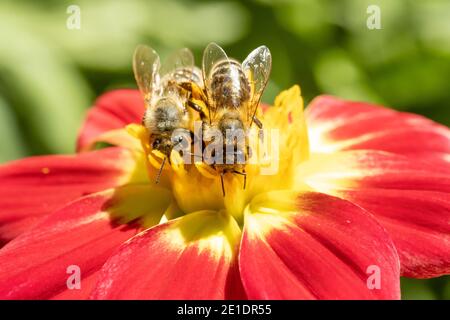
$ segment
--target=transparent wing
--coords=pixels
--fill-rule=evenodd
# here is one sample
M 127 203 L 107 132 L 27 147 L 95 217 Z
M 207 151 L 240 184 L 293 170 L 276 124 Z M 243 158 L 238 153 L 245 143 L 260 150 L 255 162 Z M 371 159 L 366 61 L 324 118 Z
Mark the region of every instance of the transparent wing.
M 199 87 L 203 88 L 204 87 L 203 83 L 203 79 L 202 70 L 196 66 L 195 65 L 192 71 L 193 71 L 192 77 L 192 81 L 196 83 Z
M 154 92 L 158 87 L 159 79 L 160 59 L 158 55 L 155 50 L 148 46 L 143 45 L 139 45 L 136 49 L 134 53 L 133 60 L 133 69 L 136 81 L 140 90 L 143 95 L 145 100 L 149 103 Z
M 191 74 L 194 67 L 194 58 L 193 54 L 189 48 L 183 48 L 178 50 L 173 53 L 165 60 L 163 64 L 160 72 L 161 76 L 172 73 L 178 69 L 184 69 L 191 70 Z
M 182 100 L 186 98 L 188 94 L 187 92 L 182 92 L 178 86 L 179 84 L 192 81 L 193 76 L 194 64 L 194 57 L 191 51 L 187 48 L 182 48 L 172 53 L 164 62 L 161 68 L 160 74 L 162 78 L 161 84 L 163 88 L 164 95 L 171 95 L 178 98 Z
M 208 44 L 208 45 L 205 49 L 203 55 L 202 66 L 202 70 L 204 79 L 208 79 L 210 76 L 211 71 L 215 64 L 219 61 L 224 60 L 228 60 L 228 58 L 225 52 L 220 46 L 213 42 L 212 42 Z
M 219 62 L 225 61 L 229 61 L 229 60 L 225 52 L 220 46 L 213 42 L 211 42 L 205 49 L 203 54 L 202 67 L 203 80 L 208 100 L 209 111 L 209 115 L 210 121 L 213 121 L 216 113 L 217 108 L 215 102 L 213 98 L 213 94 L 211 85 L 212 83 L 212 71 L 215 65 Z
M 269 78 L 271 70 L 272 60 L 270 50 L 265 46 L 260 46 L 251 52 L 242 64 L 243 69 L 249 81 L 251 89 L 251 97 L 250 102 L 247 107 L 247 123 L 251 123 L 258 107 L 260 100 Z

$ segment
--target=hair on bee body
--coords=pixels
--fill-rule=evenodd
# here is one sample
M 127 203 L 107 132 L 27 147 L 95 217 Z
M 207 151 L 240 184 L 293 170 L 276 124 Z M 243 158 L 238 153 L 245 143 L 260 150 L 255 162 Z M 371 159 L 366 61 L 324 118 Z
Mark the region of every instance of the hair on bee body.
M 191 114 L 187 109 L 187 102 L 189 98 L 189 93 L 183 88 L 182 84 L 188 82 L 195 82 L 197 86 L 202 87 L 202 79 L 200 70 L 195 67 L 193 54 L 189 49 L 184 48 L 177 51 L 169 57 L 161 67 L 159 55 L 150 47 L 143 45 L 139 45 L 135 51 L 133 59 L 133 68 L 137 84 L 144 98 L 146 106 L 146 110 L 141 123 L 149 130 L 149 142 L 153 150 L 159 150 L 164 156 L 162 162 L 154 182 L 158 183 L 160 179 L 164 165 L 170 158 L 171 153 L 175 145 L 179 143 L 183 137 L 173 133 L 178 129 L 182 129 L 189 130 L 191 122 Z
M 225 196 L 224 176 L 228 173 L 240 175 L 244 177 L 244 190 L 246 185 L 246 176 L 245 165 L 251 153 L 246 135 L 253 123 L 262 130 L 263 124 L 255 115 L 263 92 L 266 86 L 271 70 L 271 54 L 267 47 L 261 46 L 252 51 L 242 63 L 234 59 L 230 59 L 222 48 L 214 43 L 210 43 L 205 49 L 202 62 L 202 70 L 205 93 L 208 108 L 207 117 L 208 125 L 205 130 L 219 130 L 224 138 L 222 148 L 225 152 L 225 162 L 210 164 L 220 175 L 223 194 Z

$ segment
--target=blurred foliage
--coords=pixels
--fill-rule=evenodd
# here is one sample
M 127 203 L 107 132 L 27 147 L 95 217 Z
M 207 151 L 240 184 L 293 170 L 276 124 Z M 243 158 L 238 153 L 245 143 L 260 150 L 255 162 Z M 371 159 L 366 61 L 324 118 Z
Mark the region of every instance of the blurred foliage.
M 295 83 L 300 84 L 307 103 L 318 94 L 327 93 L 347 98 L 379 103 L 403 110 L 420 113 L 446 125 L 450 125 L 450 92 L 448 85 L 450 78 L 450 2 L 446 0 L 417 1 L 413 0 L 264 0 L 240 2 L 236 1 L 115 0 L 58 0 L 24 1 L 2 0 L 0 4 L 0 135 L 0 162 L 36 154 L 73 152 L 75 138 L 86 110 L 98 95 L 110 89 L 122 87 L 135 87 L 131 66 L 131 57 L 136 44 L 149 43 L 164 57 L 173 49 L 183 46 L 192 48 L 199 63 L 204 46 L 211 41 L 219 43 L 234 57 L 242 59 L 254 48 L 262 44 L 269 46 L 273 55 L 273 69 L 271 79 L 263 99 L 270 103 L 278 91 Z M 405 279 L 402 283 L 404 299 L 450 299 L 450 282 L 448 277 L 424 281 Z M 366 26 L 367 8 L 371 3 L 381 7 L 381 30 L 369 30 Z M 67 7 L 74 4 L 81 8 L 81 30 L 66 29 Z

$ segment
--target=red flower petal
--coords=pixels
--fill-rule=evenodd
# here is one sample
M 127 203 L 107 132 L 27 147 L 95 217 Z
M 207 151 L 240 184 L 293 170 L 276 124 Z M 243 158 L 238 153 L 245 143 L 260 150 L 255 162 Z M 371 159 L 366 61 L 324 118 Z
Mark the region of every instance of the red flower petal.
M 49 298 L 52 300 L 87 300 L 89 297 L 98 280 L 99 270 L 93 271 L 90 275 L 83 277 L 81 281 L 81 285 L 80 289 L 66 289 L 55 295 Z M 70 277 L 70 274 L 67 274 L 66 277 Z
M 354 190 L 342 191 L 341 196 L 359 205 L 375 214 L 377 218 L 391 234 L 399 251 L 403 267 L 401 272 L 404 276 L 421 278 L 434 277 L 450 273 L 450 193 L 425 191 L 396 190 L 387 192 L 383 189 L 366 189 L 364 190 Z
M 239 259 L 241 277 L 249 299 L 396 299 L 400 298 L 399 283 L 399 262 L 394 246 L 384 229 L 364 211 L 358 207 L 346 201 L 320 193 L 311 193 L 295 194 L 291 192 L 273 192 L 259 199 L 252 206 L 252 213 L 248 213 L 245 218 L 245 224 Z M 379 287 L 376 278 L 379 274 Z M 273 213 L 272 208 L 279 212 Z
M 349 151 L 330 155 L 318 156 L 301 166 L 297 173 L 299 181 L 303 181 L 317 190 L 338 196 L 359 205 L 374 214 L 376 219 L 389 231 L 399 253 L 402 265 L 402 275 L 416 277 L 432 277 L 450 273 L 450 171 L 447 167 L 435 165 L 431 167 L 427 162 L 412 161 L 406 157 L 377 151 Z
M 77 144 L 77 151 L 82 151 L 89 150 L 98 139 L 104 134 L 109 131 L 122 128 L 131 123 L 141 123 L 142 118 L 145 110 L 144 102 L 142 96 L 138 90 L 117 90 L 106 93 L 97 99 L 94 106 L 89 111 L 85 122 L 79 134 Z
M 46 219 L 32 230 L 21 235 L 0 250 L 0 263 L 2 267 L 0 271 L 0 299 L 46 299 L 67 290 L 66 280 L 70 277 L 66 269 L 73 264 L 81 268 L 81 275 L 87 276 L 99 269 L 115 248 L 136 233 L 136 229 L 121 225 L 114 225 L 108 213 L 101 210 L 111 195 L 92 195 L 75 202 Z M 78 298 L 87 298 L 82 295 Z M 82 281 L 81 286 L 85 286 Z
M 331 96 L 320 96 L 312 101 L 306 111 L 306 115 L 311 143 L 312 152 L 331 152 L 343 150 L 365 149 L 380 150 L 411 156 L 415 158 L 428 159 L 448 164 L 450 160 L 450 132 L 447 128 L 419 115 L 401 112 L 366 103 L 345 101 Z
M 7 242 L 15 237 L 35 223 L 46 214 L 50 213 L 64 205 L 68 202 L 84 195 L 102 190 L 128 182 L 132 171 L 135 167 L 135 161 L 131 153 L 123 149 L 115 148 L 109 148 L 103 150 L 75 156 L 64 156 L 60 155 L 32 157 L 16 161 L 0 166 L 0 230 L 0 242 Z
M 135 185 L 122 187 L 87 196 L 76 201 L 61 209 L 43 220 L 31 230 L 24 233 L 0 249 L 0 299 L 22 299 L 73 298 L 80 299 L 87 298 L 93 286 L 97 279 L 95 274 L 116 249 L 125 241 L 129 239 L 138 232 L 139 224 L 120 224 L 119 221 L 133 219 L 135 220 L 144 214 L 153 216 L 153 224 L 158 222 L 171 200 L 170 193 L 165 190 L 143 185 Z M 72 265 L 79 266 L 81 273 L 81 289 L 68 291 L 67 281 L 71 274 L 67 274 L 67 268 Z M 160 201 L 156 204 L 142 200 L 157 193 Z
M 121 247 L 117 253 L 109 259 L 102 269 L 99 282 L 91 298 L 98 299 L 213 299 L 236 298 L 242 297 L 242 289 L 235 260 L 235 254 L 240 236 L 240 230 L 236 223 L 231 217 L 223 216 L 215 212 L 204 211 L 194 213 L 147 230 L 136 236 Z

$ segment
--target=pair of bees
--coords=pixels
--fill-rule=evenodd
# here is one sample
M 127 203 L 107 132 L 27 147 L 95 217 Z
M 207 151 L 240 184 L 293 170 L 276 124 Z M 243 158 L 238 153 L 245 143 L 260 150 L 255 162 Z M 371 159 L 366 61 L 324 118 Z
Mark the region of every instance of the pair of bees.
M 192 125 L 192 112 L 197 113 L 203 124 L 203 130 L 207 136 L 209 130 L 217 130 L 223 135 L 223 150 L 233 150 L 233 160 L 242 157 L 248 160 L 249 148 L 238 143 L 233 139 L 227 139 L 226 136 L 233 136 L 233 131 L 240 130 L 246 132 L 254 124 L 262 130 L 262 123 L 256 116 L 256 112 L 271 71 L 271 55 L 269 49 L 265 46 L 261 46 L 252 51 L 242 63 L 228 57 L 224 50 L 215 43 L 210 43 L 204 51 L 201 70 L 195 66 L 192 52 L 186 48 L 177 51 L 169 57 L 161 67 L 159 55 L 152 48 L 142 45 L 138 46 L 134 54 L 133 63 L 133 69 L 137 83 L 147 106 L 142 122 L 150 133 L 149 141 L 152 148 L 161 152 L 165 156 L 155 182 L 158 182 L 166 159 L 170 159 L 170 155 L 174 147 L 183 141 L 184 135 L 177 135 L 178 129 L 190 130 Z M 244 189 L 246 179 L 245 164 L 237 161 L 226 161 L 226 163 L 214 163 L 210 165 L 220 174 L 223 194 L 225 194 L 223 179 L 224 175 L 228 173 L 238 174 L 244 176 Z

